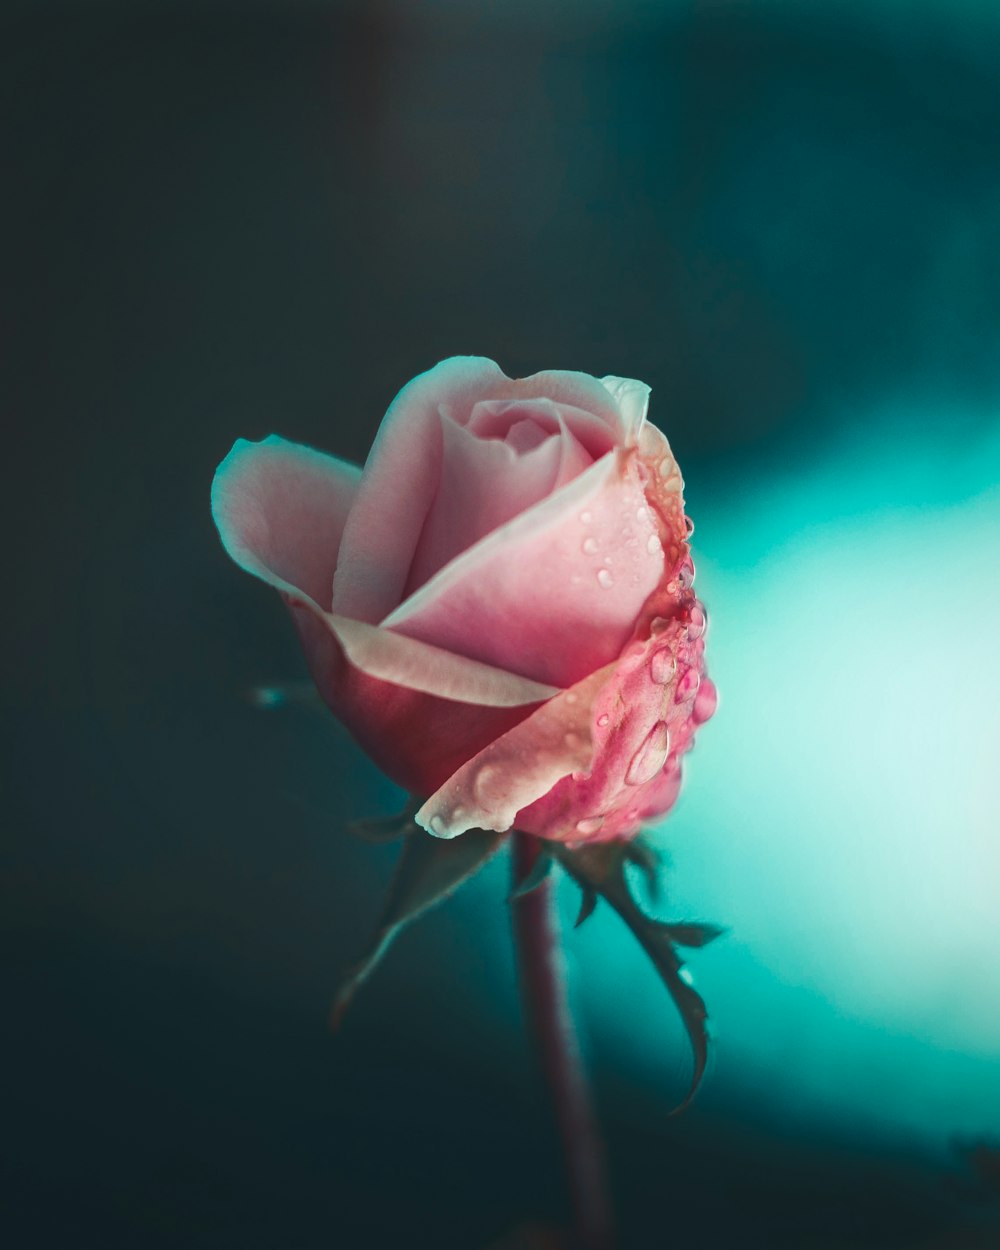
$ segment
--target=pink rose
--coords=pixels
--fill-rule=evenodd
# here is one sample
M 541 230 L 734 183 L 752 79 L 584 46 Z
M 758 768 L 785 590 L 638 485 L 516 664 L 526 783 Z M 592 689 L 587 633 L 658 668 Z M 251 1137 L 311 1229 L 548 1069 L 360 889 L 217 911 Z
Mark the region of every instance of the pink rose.
M 516 829 L 569 843 L 631 837 L 643 822 L 667 812 L 678 794 L 682 759 L 698 725 L 715 711 L 715 691 L 703 672 L 705 613 L 695 597 L 680 474 L 665 437 L 645 420 L 649 388 L 638 381 L 555 370 L 512 381 L 490 360 L 463 356 L 442 362 L 404 387 L 389 409 L 364 469 L 272 435 L 259 443 L 237 442 L 216 473 L 212 494 L 213 518 L 234 561 L 278 589 L 292 613 L 319 693 L 373 759 L 398 785 L 427 798 L 416 818 L 431 833 L 450 838 L 470 828 Z

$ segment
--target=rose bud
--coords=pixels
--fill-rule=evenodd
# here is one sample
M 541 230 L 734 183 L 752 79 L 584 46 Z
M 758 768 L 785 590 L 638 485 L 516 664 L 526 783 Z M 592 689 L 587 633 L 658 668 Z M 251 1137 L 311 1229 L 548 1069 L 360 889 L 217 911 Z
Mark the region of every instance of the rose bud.
M 277 588 L 291 611 L 318 692 L 389 778 L 424 799 L 416 821 L 438 837 L 453 837 L 471 828 L 521 831 L 572 844 L 629 837 L 673 805 L 695 729 L 715 711 L 715 692 L 703 669 L 705 614 L 694 594 L 681 476 L 664 434 L 645 421 L 649 388 L 639 381 L 555 370 L 513 380 L 487 359 L 460 356 L 443 362 L 405 385 L 387 412 L 364 469 L 281 438 L 237 442 L 215 474 L 212 512 L 226 548 L 237 564 Z

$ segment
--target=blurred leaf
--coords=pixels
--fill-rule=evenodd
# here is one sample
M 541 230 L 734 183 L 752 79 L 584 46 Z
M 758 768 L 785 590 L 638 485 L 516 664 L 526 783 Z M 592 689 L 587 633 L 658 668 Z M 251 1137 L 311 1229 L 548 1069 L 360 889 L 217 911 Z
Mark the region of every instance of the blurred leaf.
M 347 827 L 351 833 L 365 841 L 374 844 L 381 844 L 413 835 L 421 831 L 412 818 L 423 800 L 413 798 L 401 812 L 385 817 L 363 819 L 350 822 Z
M 694 922 L 664 923 L 647 916 L 636 903 L 629 889 L 625 869 L 628 862 L 636 862 L 627 845 L 608 843 L 590 846 L 573 851 L 553 842 L 553 853 L 581 887 L 584 897 L 577 926 L 590 914 L 597 896 L 603 897 L 626 923 L 650 958 L 679 1011 L 692 1047 L 693 1069 L 691 1084 L 686 1096 L 671 1114 L 677 1114 L 689 1105 L 699 1086 L 707 1064 L 708 1048 L 707 1009 L 701 997 L 689 983 L 683 961 L 678 957 L 675 944 L 701 947 L 725 931 L 716 926 Z
M 506 835 L 472 828 L 453 840 L 437 839 L 414 825 L 415 831 L 407 835 L 381 916 L 367 948 L 361 959 L 346 975 L 336 995 L 331 1016 L 332 1027 L 337 1028 L 357 991 L 374 969 L 399 931 L 432 906 L 446 897 L 471 876 L 498 850 Z

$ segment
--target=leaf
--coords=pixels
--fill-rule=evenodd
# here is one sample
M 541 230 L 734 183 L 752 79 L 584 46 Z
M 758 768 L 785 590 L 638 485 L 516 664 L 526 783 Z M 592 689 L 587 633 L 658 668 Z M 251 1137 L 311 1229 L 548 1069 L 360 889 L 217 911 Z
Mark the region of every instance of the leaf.
M 543 847 L 536 856 L 530 869 L 509 894 L 508 903 L 525 896 L 541 886 L 549 878 L 554 862 L 550 853 Z
M 629 889 L 625 869 L 631 858 L 627 845 L 610 843 L 587 846 L 574 851 L 553 842 L 553 853 L 584 891 L 583 920 L 592 908 L 589 898 L 603 897 L 626 923 L 650 958 L 679 1011 L 692 1048 L 693 1066 L 691 1084 L 684 1098 L 670 1114 L 678 1114 L 690 1104 L 699 1086 L 707 1064 L 709 1038 L 706 1004 L 689 982 L 689 975 L 674 945 L 704 945 L 724 932 L 715 925 L 662 922 L 647 916 L 636 903 Z
M 355 994 L 374 969 L 398 933 L 428 909 L 445 898 L 470 877 L 496 852 L 507 835 L 473 828 L 454 840 L 441 840 L 418 829 L 406 838 L 380 919 L 364 954 L 346 975 L 339 988 L 332 1008 L 331 1021 L 333 1029 L 338 1028 Z

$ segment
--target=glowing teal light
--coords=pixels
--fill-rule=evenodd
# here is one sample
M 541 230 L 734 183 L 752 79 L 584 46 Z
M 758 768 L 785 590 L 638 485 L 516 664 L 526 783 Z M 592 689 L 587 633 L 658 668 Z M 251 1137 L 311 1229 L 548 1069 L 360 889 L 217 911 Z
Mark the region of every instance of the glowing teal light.
M 691 961 L 714 1018 L 720 1083 L 750 1083 L 763 1099 L 944 1144 L 949 1133 L 1000 1131 L 1000 771 L 1000 426 L 959 444 L 922 441 L 902 424 L 879 420 L 880 439 L 862 434 L 780 480 L 742 482 L 729 503 L 691 502 L 697 521 L 698 585 L 714 619 L 707 654 L 721 693 L 721 710 L 700 736 L 679 805 L 659 835 L 672 857 L 670 913 L 730 924 L 731 935 Z M 579 982 L 599 1030 L 670 1097 L 663 1070 L 670 1026 L 652 978 L 610 916 L 575 938 Z

